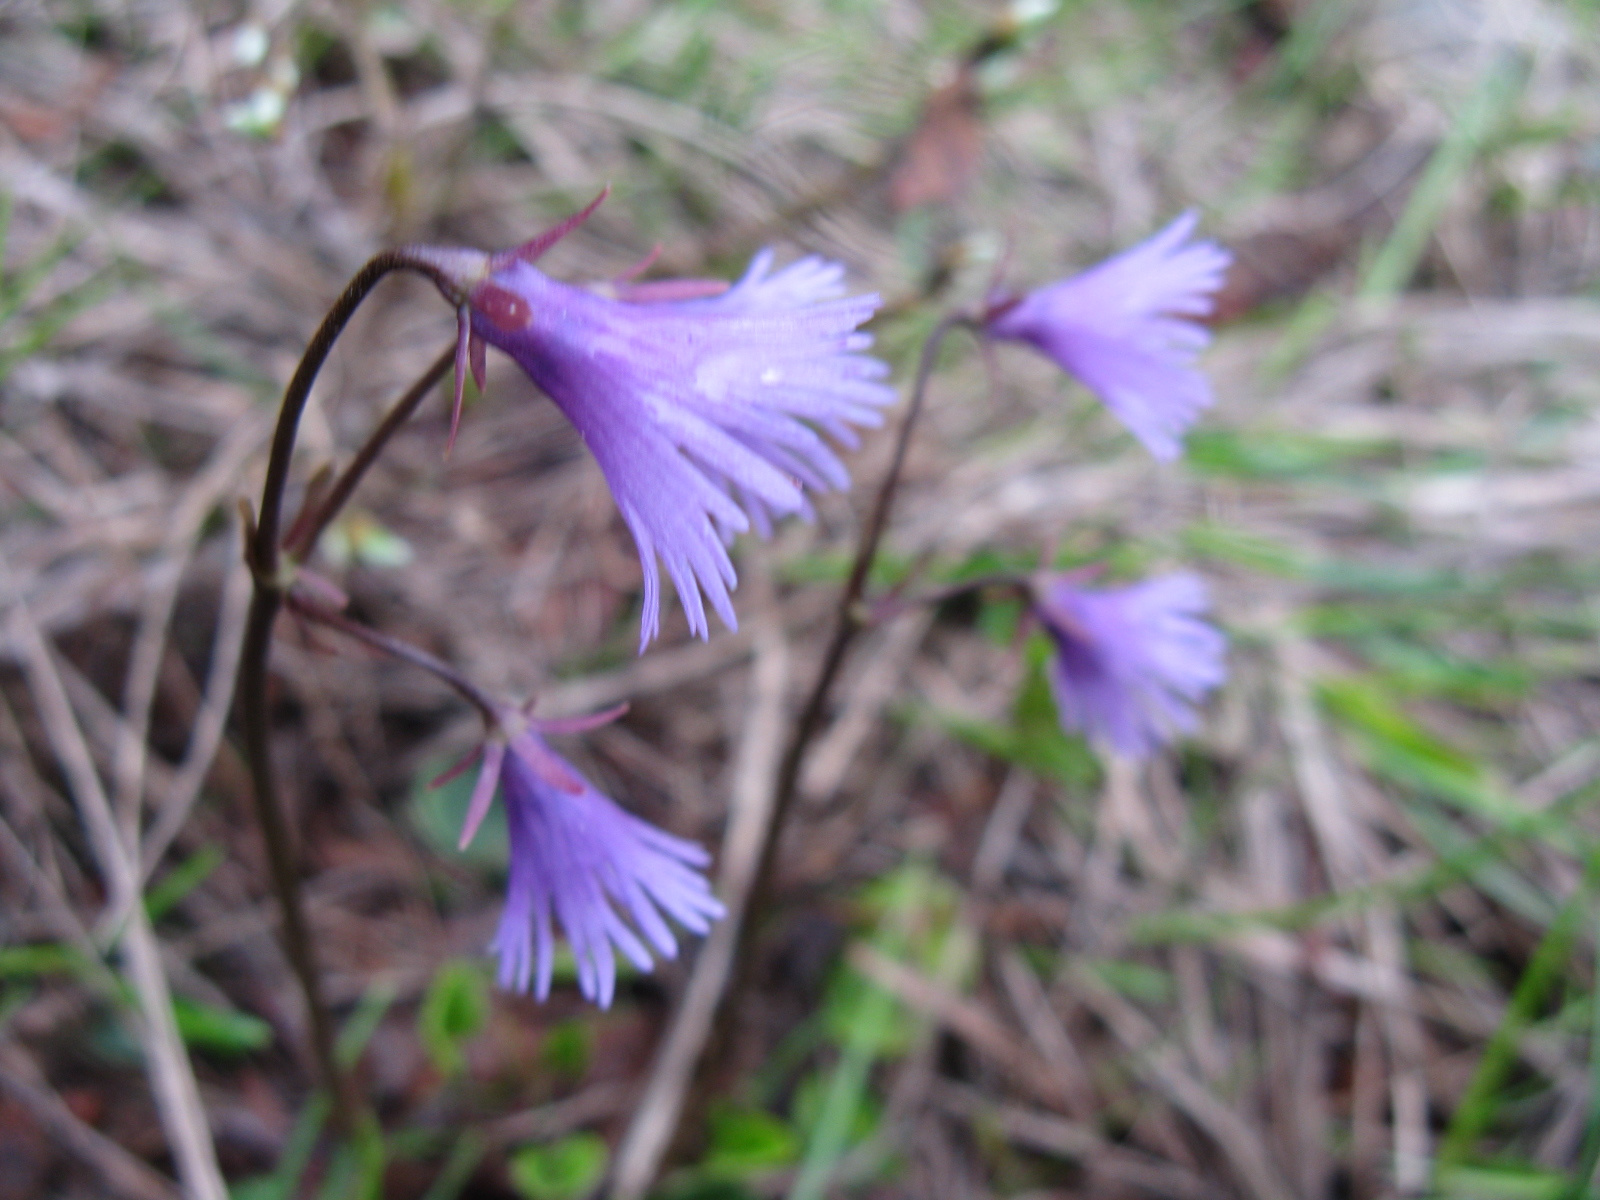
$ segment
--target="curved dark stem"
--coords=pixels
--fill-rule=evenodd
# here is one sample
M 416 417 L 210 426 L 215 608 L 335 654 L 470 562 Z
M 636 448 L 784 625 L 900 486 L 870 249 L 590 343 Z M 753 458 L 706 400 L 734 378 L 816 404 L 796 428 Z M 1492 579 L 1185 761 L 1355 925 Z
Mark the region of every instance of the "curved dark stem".
M 911 440 L 922 411 L 929 382 L 942 343 L 952 330 L 972 323 L 965 313 L 947 315 L 936 325 L 923 346 L 907 412 L 900 425 L 890 465 L 880 485 L 862 535 L 852 567 L 836 606 L 832 633 L 816 679 L 808 695 L 782 759 L 776 781 L 772 815 L 762 847 L 747 916 L 741 930 L 741 960 L 771 904 L 777 850 L 797 794 L 799 778 L 807 750 L 821 728 L 834 685 L 853 642 L 869 621 L 861 603 L 873 563 L 885 532 Z
M 322 996 L 314 940 L 308 925 L 301 896 L 295 843 L 277 796 L 275 779 L 270 762 L 270 740 L 267 697 L 267 664 L 274 621 L 282 601 L 282 592 L 257 585 L 249 608 L 238 677 L 238 713 L 246 759 L 250 768 L 255 814 L 263 835 L 273 890 L 280 906 L 282 943 L 305 999 L 312 1055 L 322 1083 L 336 1099 L 335 1115 L 357 1112 L 359 1102 L 337 1062 L 332 1021 Z
M 334 1115 L 343 1130 L 352 1134 L 363 1125 L 366 1105 L 336 1058 L 333 1024 L 322 994 L 314 939 L 305 914 L 294 840 L 283 812 L 271 760 L 268 703 L 268 664 L 273 626 L 290 582 L 282 575 L 279 539 L 283 505 L 298 427 L 315 380 L 332 347 L 358 305 L 383 277 L 395 270 L 413 270 L 428 276 L 449 295 L 454 283 L 438 266 L 404 250 L 381 252 L 360 269 L 334 303 L 311 338 L 283 397 L 269 456 L 259 515 L 246 550 L 255 581 L 243 642 L 236 695 L 238 717 L 252 779 L 252 800 L 268 857 L 272 887 L 282 912 L 282 943 L 305 999 L 312 1052 L 321 1080 L 334 1099 Z
M 359 270 L 335 302 L 312 337 L 284 394 L 269 457 L 261 507 L 251 553 L 257 574 L 269 580 L 276 574 L 279 562 L 279 531 L 283 501 L 299 424 L 313 384 L 338 336 L 363 299 L 384 276 L 396 270 L 412 270 L 426 275 L 446 292 L 453 288 L 455 283 L 433 266 L 404 249 L 378 253 Z
M 384 634 L 335 610 L 291 593 L 286 600 L 290 611 L 430 673 L 455 690 L 478 710 L 488 725 L 493 725 L 497 718 L 497 704 L 495 699 L 450 665 L 411 643 Z
M 284 538 L 283 551 L 291 560 L 302 561 L 309 556 L 324 531 L 341 510 L 390 439 L 413 414 L 434 387 L 450 369 L 456 358 L 456 348 L 451 344 L 393 405 L 352 459 L 316 503 L 296 520 Z

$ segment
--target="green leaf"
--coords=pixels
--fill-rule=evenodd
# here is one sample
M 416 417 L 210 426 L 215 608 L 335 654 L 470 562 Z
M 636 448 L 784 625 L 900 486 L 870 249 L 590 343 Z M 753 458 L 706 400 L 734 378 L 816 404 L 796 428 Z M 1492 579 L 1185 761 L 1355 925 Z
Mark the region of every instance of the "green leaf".
M 786 561 L 779 567 L 778 578 L 785 583 L 810 584 L 843 582 L 848 576 L 854 564 L 852 554 L 840 552 L 801 555 Z M 889 588 L 904 581 L 910 573 L 915 561 L 910 557 L 880 550 L 869 574 L 869 582 L 874 589 Z
M 82 955 L 73 947 L 60 943 L 41 943 L 32 945 L 8 947 L 0 947 L 0 979 L 34 979 L 45 975 L 78 973 L 83 965 Z
M 461 1133 L 454 1144 L 447 1159 L 421 1200 L 455 1200 L 466 1187 L 482 1158 L 485 1150 L 484 1138 L 476 1131 L 470 1128 Z
M 540 1057 L 545 1067 L 558 1076 L 571 1080 L 580 1079 L 587 1071 L 592 1051 L 593 1031 L 588 1020 L 570 1019 L 557 1024 L 549 1030 L 541 1048 Z
M 1361 641 L 1359 648 L 1374 665 L 1382 668 L 1382 680 L 1403 694 L 1435 697 L 1480 708 L 1499 708 L 1526 698 L 1534 683 L 1534 673 L 1520 662 L 1483 663 L 1457 657 L 1406 640 L 1379 637 Z
M 415 551 L 405 538 L 369 520 L 352 531 L 353 550 L 357 561 L 367 566 L 381 568 L 397 568 L 409 565 L 415 558 Z
M 387 1148 L 382 1130 L 375 1117 L 364 1113 L 347 1138 L 338 1145 L 318 1193 L 319 1200 L 382 1200 L 384 1174 L 387 1163 Z
M 318 550 L 330 563 L 342 567 L 354 562 L 373 568 L 397 568 L 409 565 L 415 558 L 415 551 L 404 538 L 383 526 L 370 515 L 362 512 L 354 512 L 337 521 L 325 531 L 318 543 Z
M 188 999 L 174 995 L 172 1004 L 174 1017 L 180 1034 L 188 1046 L 222 1055 L 238 1055 L 265 1048 L 272 1043 L 273 1028 L 265 1021 L 251 1014 Z
M 980 606 L 976 623 L 979 630 L 993 643 L 1000 646 L 1010 645 L 1013 641 L 1024 612 L 1024 605 L 1020 599 L 1008 596 L 1000 599 L 985 599 Z
M 1459 183 L 1476 162 L 1495 128 L 1506 122 L 1527 79 L 1528 72 L 1518 55 L 1492 56 L 1471 94 L 1453 108 L 1453 123 L 1433 153 L 1388 236 L 1372 260 L 1357 290 L 1358 300 L 1368 303 L 1394 298 L 1407 286 L 1449 205 L 1459 196 Z
M 1352 676 L 1317 683 L 1317 696 L 1324 706 L 1338 719 L 1399 753 L 1432 764 L 1440 771 L 1458 775 L 1465 779 L 1477 779 L 1479 767 L 1471 757 L 1453 748 L 1426 730 L 1388 698 L 1373 681 Z
M 744 1177 L 788 1165 L 798 1159 L 800 1139 L 787 1123 L 762 1110 L 718 1106 L 709 1114 L 710 1144 L 705 1161 L 706 1169 L 734 1177 Z
M 213 843 L 205 845 L 164 875 L 162 879 L 147 890 L 145 898 L 146 913 L 152 922 L 159 920 L 205 880 L 225 858 L 225 853 L 220 846 Z
M 1522 808 L 1499 788 L 1477 760 L 1426 730 L 1388 697 L 1384 690 L 1370 678 L 1351 676 L 1323 681 L 1317 684 L 1317 697 L 1325 709 L 1353 735 L 1371 770 L 1396 782 L 1446 801 L 1464 811 L 1498 822 L 1516 822 L 1523 814 Z
M 756 1194 L 731 1177 L 702 1172 L 689 1172 L 667 1181 L 652 1195 L 652 1200 L 756 1200 Z
M 298 1194 L 298 1185 L 311 1159 L 331 1107 L 326 1095 L 319 1092 L 313 1095 L 298 1117 L 283 1145 L 276 1168 L 269 1174 L 254 1177 L 231 1184 L 229 1190 L 232 1200 L 290 1200 Z
M 1042 634 L 1031 639 L 1027 651 L 1027 669 L 1013 712 L 1016 757 L 1015 762 L 1078 790 L 1098 789 L 1101 777 L 1100 764 L 1085 739 L 1077 734 L 1068 734 L 1062 728 L 1054 696 L 1047 677 L 1048 665 L 1053 648 Z
M 1406 596 L 1456 602 L 1468 594 L 1465 581 L 1455 572 L 1436 569 L 1415 569 L 1389 564 L 1357 560 L 1327 560 L 1314 563 L 1306 573 L 1307 577 L 1329 589 L 1342 592 L 1358 592 L 1386 596 Z
M 1083 964 L 1114 990 L 1134 1000 L 1151 1004 L 1165 1004 L 1172 1000 L 1176 991 L 1174 980 L 1169 972 L 1141 963 L 1126 960 L 1105 959 L 1088 961 Z
M 898 1000 L 847 964 L 836 975 L 827 1001 L 824 1024 L 838 1040 L 840 1055 L 830 1071 L 807 1077 L 797 1090 L 794 1108 L 796 1127 L 804 1131 L 806 1145 L 798 1171 L 789 1191 L 789 1200 L 823 1200 L 834 1171 L 851 1146 L 876 1129 L 881 1114 L 870 1087 L 872 1068 L 879 1058 L 906 1050 L 921 1023 L 911 1018 Z M 929 864 L 913 861 L 872 881 L 862 890 L 862 908 L 880 914 L 871 942 L 876 950 L 895 959 L 931 946 L 930 942 L 949 931 L 950 890 Z
M 1190 527 L 1182 533 L 1182 541 L 1189 552 L 1203 558 L 1285 578 L 1306 578 L 1315 571 L 1315 562 L 1299 550 L 1264 537 L 1231 527 L 1211 522 L 1201 522 Z
M 466 1065 L 460 1045 L 481 1031 L 489 1013 L 489 996 L 481 965 L 464 960 L 454 960 L 442 965 L 431 982 L 418 1013 L 418 1036 L 436 1069 L 443 1075 L 454 1075 Z
M 1437 1172 L 1435 1195 L 1460 1200 L 1552 1200 L 1561 1195 L 1568 1181 L 1566 1175 L 1523 1164 L 1506 1164 L 1491 1166 L 1441 1166 Z
M 1336 470 L 1358 464 L 1397 459 L 1401 446 L 1394 440 L 1336 438 L 1323 435 L 1261 429 L 1240 430 L 1203 428 L 1192 431 L 1187 438 L 1186 464 L 1201 474 L 1250 480 L 1289 479 L 1324 476 Z
M 857 1045 L 863 1053 L 876 1057 L 893 1058 L 902 1055 L 909 1048 L 914 1032 L 913 1024 L 905 1020 L 903 1010 L 895 999 L 852 968 L 847 967 L 836 974 L 830 982 L 821 1007 L 822 1025 L 828 1039 L 840 1046 Z
M 512 1185 L 527 1200 L 578 1200 L 593 1191 L 603 1176 L 608 1160 L 608 1147 L 598 1134 L 584 1132 L 548 1144 L 524 1146 L 512 1155 L 509 1166 Z
M 354 1012 L 347 1018 L 336 1039 L 335 1055 L 340 1064 L 348 1068 L 356 1064 L 368 1043 L 397 997 L 397 989 L 393 981 L 380 978 L 369 985 L 358 1003 Z

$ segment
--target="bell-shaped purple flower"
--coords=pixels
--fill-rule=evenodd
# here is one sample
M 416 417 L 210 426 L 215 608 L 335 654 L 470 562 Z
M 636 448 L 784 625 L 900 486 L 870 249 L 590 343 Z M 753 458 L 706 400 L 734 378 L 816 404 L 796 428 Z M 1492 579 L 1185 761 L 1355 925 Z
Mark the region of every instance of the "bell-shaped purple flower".
M 1162 576 L 1129 586 L 1098 588 L 1084 586 L 1085 572 L 1067 572 L 1040 576 L 1032 586 L 1031 610 L 1055 644 L 1047 672 L 1063 728 L 1106 742 L 1127 757 L 1148 756 L 1176 736 L 1193 731 L 1198 722 L 1197 705 L 1225 679 L 1226 637 L 1203 618 L 1210 606 L 1205 586 L 1197 576 L 1184 573 Z
M 533 267 L 534 259 L 592 209 L 523 247 L 482 259 L 474 278 L 462 277 L 468 260 L 417 247 L 461 280 L 462 359 L 480 376 L 484 342 L 510 354 L 578 429 L 594 454 L 636 542 L 644 570 L 641 651 L 659 631 L 660 561 L 678 592 L 692 632 L 708 637 L 705 600 L 730 628 L 737 625 L 730 595 L 737 578 L 726 546 L 751 527 L 766 537 L 776 516 L 811 513 L 805 492 L 847 487 L 848 472 L 825 438 L 854 449 L 855 427 L 876 427 L 896 393 L 882 382 L 888 367 L 863 353 L 872 339 L 858 330 L 880 305 L 877 295 L 843 296 L 843 267 L 812 257 L 773 272 L 771 251 L 759 252 L 739 282 L 684 280 L 590 289 L 554 280 Z
M 1209 382 L 1193 363 L 1211 339 L 1208 330 L 1195 319 L 1209 314 L 1232 255 L 1210 241 L 1189 242 L 1198 218 L 1192 210 L 1149 239 L 1083 273 L 1017 297 L 992 298 L 985 328 L 990 337 L 1029 343 L 1087 386 L 1159 460 L 1174 460 L 1180 453 L 1182 435 L 1214 398 Z
M 665 918 L 700 936 L 725 912 L 702 873 L 710 858 L 701 846 L 671 835 L 630 814 L 598 790 L 546 744 L 541 734 L 592 727 L 593 719 L 570 722 L 526 722 L 506 739 L 487 742 L 462 837 L 463 847 L 475 833 L 498 788 L 507 812 L 510 849 L 508 895 L 492 948 L 499 956 L 499 983 L 507 989 L 548 997 L 552 979 L 554 946 L 552 919 L 561 926 L 574 953 L 581 992 L 604 1009 L 610 1006 L 615 992 L 617 950 L 643 972 L 653 968 L 652 952 L 663 959 L 675 958 L 678 944 Z

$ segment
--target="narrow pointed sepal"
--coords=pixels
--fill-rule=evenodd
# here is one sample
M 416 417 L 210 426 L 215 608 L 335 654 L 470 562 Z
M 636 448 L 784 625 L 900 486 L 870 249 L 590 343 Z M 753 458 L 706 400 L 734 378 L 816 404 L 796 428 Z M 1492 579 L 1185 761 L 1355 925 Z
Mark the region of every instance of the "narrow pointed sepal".
M 626 701 L 596 713 L 575 717 L 536 720 L 534 724 L 541 733 L 570 734 L 587 732 L 613 722 L 626 714 L 630 706 Z
M 480 393 L 484 391 L 486 384 L 486 342 L 474 332 L 469 338 L 468 349 L 468 361 L 472 378 Z
M 464 304 L 458 310 L 458 335 L 454 369 L 453 392 L 449 432 L 444 456 L 450 455 L 457 437 L 464 401 L 466 379 L 469 371 L 477 378 L 481 372 L 473 369 L 475 365 L 472 361 L 472 343 L 476 340 L 472 330 L 470 306 Z
M 493 270 L 499 270 L 518 260 L 532 264 L 557 243 L 588 220 L 609 195 L 611 185 L 607 184 L 596 197 L 584 208 L 550 229 L 517 246 L 493 256 Z
M 499 783 L 506 747 L 503 742 L 491 740 L 484 745 L 482 765 L 471 796 L 458 845 L 458 850 L 465 851 L 476 835 L 489 810 Z

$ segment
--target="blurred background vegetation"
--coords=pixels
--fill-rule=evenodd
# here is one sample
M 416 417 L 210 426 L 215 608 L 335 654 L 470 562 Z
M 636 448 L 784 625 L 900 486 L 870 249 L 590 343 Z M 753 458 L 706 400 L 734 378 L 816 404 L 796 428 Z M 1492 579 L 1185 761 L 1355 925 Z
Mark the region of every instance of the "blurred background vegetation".
M 1591 1194 L 1600 1146 L 1600 816 L 1600 304 L 1600 7 L 1587 0 L 746 0 L 212 1 L 2 0 L 0 44 L 0 1192 L 17 1197 L 176 1195 L 97 850 L 78 824 L 88 762 L 143 862 L 143 896 L 233 1195 L 576 1200 L 600 1188 L 642 1119 L 676 1127 L 657 1186 L 675 1200 L 759 1197 L 1574 1198 Z M 951 347 L 912 461 L 886 567 L 954 577 L 1008 563 L 1108 561 L 1118 575 L 1186 562 L 1206 574 L 1233 642 L 1232 679 L 1198 738 L 1138 770 L 1065 737 L 1005 604 L 955 603 L 876 633 L 847 677 L 780 858 L 781 907 L 760 930 L 696 1082 L 666 1115 L 642 1105 L 689 977 L 682 963 L 627 981 L 609 1013 L 581 1004 L 567 972 L 546 1005 L 495 991 L 483 954 L 503 886 L 504 830 L 455 853 L 463 787 L 425 784 L 473 742 L 475 720 L 429 679 L 287 627 L 276 654 L 278 738 L 342 1047 L 384 1121 L 381 1140 L 341 1147 L 314 1092 L 237 755 L 222 730 L 246 591 L 234 502 L 255 491 L 277 394 L 327 303 L 369 253 L 407 239 L 504 247 L 563 217 L 610 183 L 611 200 L 546 262 L 565 278 L 611 277 L 661 244 L 660 274 L 736 274 L 757 247 L 831 256 L 887 301 L 874 333 L 900 375 L 939 312 L 1004 280 L 1025 287 L 1088 265 L 1190 207 L 1236 255 L 1207 363 L 1220 397 L 1176 467 L 1158 467 L 1085 395 L 1029 356 Z M 639 574 L 630 539 L 579 439 L 511 364 L 495 361 L 447 460 L 443 395 L 402 435 L 320 557 L 362 617 L 560 715 L 632 699 L 629 717 L 564 749 L 634 811 L 710 846 L 759 794 L 786 707 L 808 682 L 857 507 L 838 495 L 766 546 L 741 542 L 740 631 L 693 643 L 674 610 L 661 648 L 633 658 Z M 342 340 L 306 420 L 304 473 L 349 451 L 386 401 L 450 342 L 454 319 L 425 283 L 387 282 Z M 883 436 L 853 457 L 858 481 L 882 472 Z

